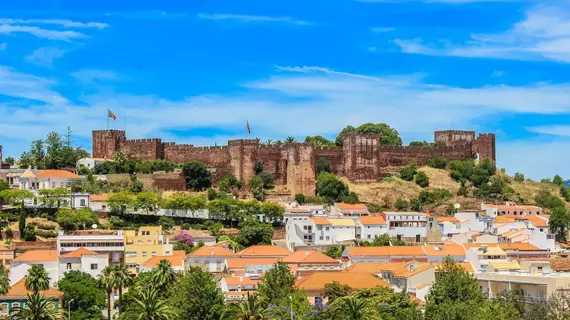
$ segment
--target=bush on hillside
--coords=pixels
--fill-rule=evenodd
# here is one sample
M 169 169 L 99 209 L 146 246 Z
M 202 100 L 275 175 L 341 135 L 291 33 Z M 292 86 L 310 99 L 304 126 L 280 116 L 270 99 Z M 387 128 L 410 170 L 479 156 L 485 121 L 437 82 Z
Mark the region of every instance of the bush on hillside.
M 440 157 L 437 157 L 433 158 L 429 161 L 428 166 L 433 168 L 440 169 L 444 169 L 446 168 L 448 164 L 448 160 L 446 158 Z
M 421 187 L 424 188 L 428 186 L 429 186 L 429 179 L 425 172 L 418 172 L 415 177 L 415 183 Z
M 412 181 L 417 172 L 416 166 L 412 164 L 412 165 L 407 166 L 400 169 L 400 176 L 402 180 L 408 181 Z

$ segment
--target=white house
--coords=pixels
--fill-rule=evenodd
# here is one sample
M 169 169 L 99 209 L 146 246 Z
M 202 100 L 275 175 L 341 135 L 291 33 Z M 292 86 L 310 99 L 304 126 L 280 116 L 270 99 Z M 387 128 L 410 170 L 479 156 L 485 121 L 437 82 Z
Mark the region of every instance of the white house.
M 77 181 L 85 181 L 86 178 L 65 170 L 43 170 L 34 174 L 32 170 L 28 169 L 19 177 L 20 189 L 23 189 L 33 191 L 43 189 L 47 189 L 66 188 L 71 186 L 72 182 Z
M 185 270 L 186 262 L 186 256 L 184 251 L 174 250 L 172 256 L 156 256 L 149 259 L 140 265 L 138 272 L 150 271 L 158 265 L 160 261 L 165 260 L 169 261 L 174 271 L 180 272 Z
M 331 206 L 331 215 L 350 216 L 366 216 L 371 215 L 367 207 L 363 204 L 350 204 L 340 203 L 336 203 Z
M 95 252 L 106 255 L 112 265 L 125 263 L 124 255 L 125 249 L 125 241 L 122 231 L 112 232 L 110 233 L 99 230 L 86 230 L 84 231 L 77 231 L 72 235 L 64 235 L 63 232 L 60 232 L 57 239 L 57 250 L 63 254 L 65 253 L 74 251 L 82 247 Z
M 77 161 L 77 168 L 79 168 L 83 166 L 89 169 L 94 169 L 96 165 L 106 162 L 113 162 L 112 160 L 101 158 L 83 158 Z
M 77 271 L 81 271 L 89 274 L 96 279 L 100 275 L 102 270 L 109 265 L 109 259 L 108 255 L 98 253 L 84 248 L 80 248 L 73 251 L 61 254 L 59 258 L 59 279 L 63 278 L 66 272 L 74 270 Z
M 490 262 L 509 262 L 506 252 L 497 246 L 491 246 L 483 245 L 480 247 L 472 247 L 466 251 L 466 261 L 470 262 L 476 272 L 486 272 Z
M 370 241 L 374 239 L 374 237 L 379 236 L 388 232 L 387 224 L 383 216 L 363 216 L 356 219 L 357 227 L 357 236 L 360 236 L 361 241 Z
M 257 289 L 260 278 L 258 275 L 250 275 L 248 276 L 228 276 L 221 279 L 219 283 L 221 291 L 223 292 L 225 296 L 227 301 L 235 302 L 242 301 L 246 297 L 248 293 L 253 294 Z
M 388 234 L 393 237 L 411 242 L 424 242 L 427 236 L 428 227 L 427 226 L 428 215 L 426 213 L 414 212 L 383 212 L 382 214 L 388 226 Z
M 481 205 L 481 209 L 486 211 L 487 216 L 492 217 L 507 215 L 524 216 L 541 215 L 543 212 L 542 208 L 532 205 L 518 205 L 512 202 L 506 202 L 505 205 L 484 204 L 483 202 Z
M 206 271 L 214 273 L 219 273 L 224 272 L 225 266 L 225 262 L 227 258 L 232 258 L 237 256 L 236 254 L 226 248 L 213 246 L 210 247 L 204 246 L 189 254 L 187 261 L 189 265 L 196 265 L 202 267 Z
M 109 212 L 110 210 L 107 203 L 109 195 L 108 194 L 94 195 L 93 194 L 89 196 L 89 207 L 95 212 Z
M 459 220 L 461 233 L 468 231 L 472 231 L 483 232 L 492 228 L 493 218 L 481 215 L 477 212 L 469 211 L 459 212 L 454 215 L 457 220 Z
M 59 267 L 58 256 L 58 251 L 51 249 L 53 250 L 33 250 L 27 251 L 11 261 L 10 266 L 10 273 L 9 277 L 12 284 L 17 282 L 27 275 L 28 269 L 33 265 L 42 265 L 50 277 L 50 285 L 56 287 L 59 279 L 59 275 L 58 271 Z

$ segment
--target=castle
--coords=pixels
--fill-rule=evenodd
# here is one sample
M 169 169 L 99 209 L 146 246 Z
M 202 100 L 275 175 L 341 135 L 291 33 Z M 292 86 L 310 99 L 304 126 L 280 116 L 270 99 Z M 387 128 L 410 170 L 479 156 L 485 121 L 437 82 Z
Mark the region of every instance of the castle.
M 213 172 L 214 181 L 231 172 L 241 181 L 248 182 L 254 175 L 254 166 L 256 162 L 262 163 L 265 171 L 273 174 L 276 184 L 286 185 L 292 195 L 296 194 L 315 195 L 315 165 L 318 158 L 325 158 L 329 160 L 335 174 L 345 176 L 353 182 L 373 182 L 394 172 L 400 167 L 413 162 L 419 166 L 427 164 L 429 160 L 435 157 L 442 157 L 452 160 L 461 160 L 470 159 L 475 155 L 496 162 L 495 134 L 479 134 L 477 138 L 474 131 L 453 130 L 437 131 L 433 134 L 437 145 L 419 146 L 387 146 L 381 144 L 379 134 L 356 134 L 348 135 L 344 138 L 342 147 L 320 147 L 305 143 L 296 143 L 273 146 L 264 145 L 255 139 L 229 140 L 227 146 L 196 147 L 190 144 L 177 144 L 173 142 L 163 142 L 159 138 L 127 140 L 125 130 L 93 130 L 92 135 L 92 156 L 96 158 L 112 158 L 117 151 L 123 152 L 128 158 L 142 161 L 162 159 L 177 163 L 192 161 L 201 161 Z

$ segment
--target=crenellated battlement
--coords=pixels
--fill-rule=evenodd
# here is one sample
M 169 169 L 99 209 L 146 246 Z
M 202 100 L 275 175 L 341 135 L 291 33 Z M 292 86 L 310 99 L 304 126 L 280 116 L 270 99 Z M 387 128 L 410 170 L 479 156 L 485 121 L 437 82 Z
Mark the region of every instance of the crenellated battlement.
M 145 143 L 152 142 L 161 143 L 161 139 L 159 138 L 148 138 L 146 139 L 134 139 L 126 140 L 125 143 Z

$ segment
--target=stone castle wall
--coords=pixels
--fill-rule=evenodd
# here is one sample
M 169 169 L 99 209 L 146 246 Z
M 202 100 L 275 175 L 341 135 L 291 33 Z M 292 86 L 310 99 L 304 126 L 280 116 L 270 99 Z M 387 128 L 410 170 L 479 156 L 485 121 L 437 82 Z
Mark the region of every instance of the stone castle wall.
M 453 160 L 470 159 L 474 154 L 496 161 L 495 134 L 480 134 L 476 136 L 474 131 L 449 130 L 434 132 L 434 140 L 440 144 L 425 146 L 385 146 L 381 144 L 379 135 L 369 134 L 356 134 L 345 137 L 342 147 L 319 147 L 303 143 L 286 144 L 279 146 L 268 146 L 260 144 L 258 140 L 251 139 L 231 140 L 227 146 L 197 147 L 190 144 L 178 144 L 171 142 L 163 142 L 159 139 L 145 139 L 127 140 L 125 131 L 115 130 L 95 130 L 93 134 L 93 157 L 111 158 L 116 151 L 123 151 L 129 159 L 148 160 L 163 159 L 177 163 L 192 161 L 201 161 L 213 172 L 214 182 L 230 172 L 243 182 L 249 181 L 254 175 L 254 164 L 261 161 L 265 170 L 274 175 L 276 184 L 286 185 L 291 194 L 302 193 L 306 195 L 313 195 L 315 191 L 315 164 L 320 157 L 330 160 L 334 174 L 343 175 L 355 182 L 368 182 L 377 181 L 395 168 L 414 163 L 420 166 L 428 163 L 431 158 L 443 157 Z M 164 179 L 157 185 L 172 186 L 181 186 L 181 179 Z

